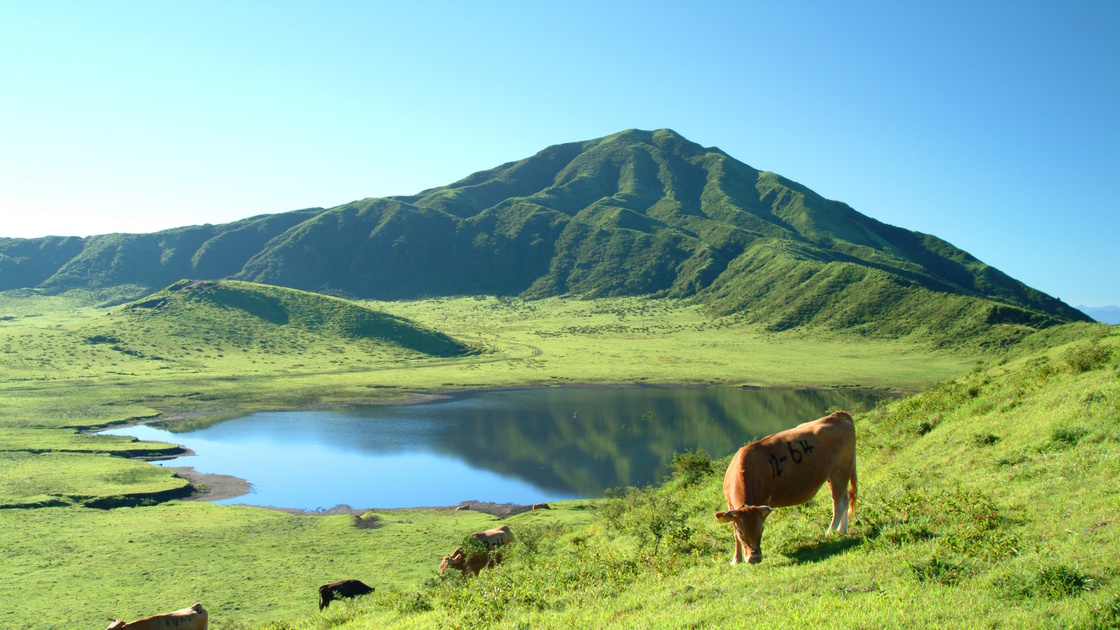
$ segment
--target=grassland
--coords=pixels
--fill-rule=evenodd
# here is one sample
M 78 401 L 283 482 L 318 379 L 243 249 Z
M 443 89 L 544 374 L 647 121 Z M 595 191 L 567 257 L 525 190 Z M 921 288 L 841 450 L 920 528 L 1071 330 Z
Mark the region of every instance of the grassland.
M 763 610 L 788 610 L 780 595 L 796 588 L 819 596 L 787 618 L 823 624 L 856 620 L 852 600 L 872 606 L 868 625 L 896 625 L 907 601 L 917 601 L 927 623 L 961 619 L 965 599 L 981 604 L 976 620 L 1011 606 L 1020 622 L 1041 611 L 1059 622 L 1083 620 L 1114 597 L 1109 556 L 1073 553 L 1076 539 L 1116 546 L 1115 492 L 1115 335 L 1097 339 L 1098 359 L 1076 375 L 1066 354 L 1100 328 L 1066 326 L 1020 342 L 1023 353 L 1050 353 L 1043 381 L 1023 380 L 1035 363 L 1011 362 L 969 372 L 984 355 L 975 348 L 938 349 L 923 338 L 888 340 L 797 330 L 774 334 L 734 316 L 712 317 L 702 306 L 647 298 L 615 298 L 585 301 L 470 298 L 364 303 L 377 317 L 308 294 L 229 282 L 224 286 L 252 295 L 236 304 L 167 294 L 168 301 L 106 306 L 97 295 L 0 294 L 0 507 L 0 602 L 22 602 L 0 608 L 0 627 L 102 627 L 107 616 L 135 617 L 204 600 L 213 613 L 214 627 L 371 625 L 436 626 L 465 622 L 542 625 L 708 625 L 725 619 L 747 596 Z M 505 566 L 471 587 L 434 580 L 434 567 L 462 534 L 497 522 L 487 515 L 447 511 L 391 511 L 359 524 L 350 516 L 320 517 L 175 501 L 144 506 L 144 497 L 182 487 L 182 479 L 120 456 L 161 447 L 86 435 L 80 430 L 139 420 L 362 401 L 400 400 L 445 389 L 565 384 L 720 384 L 777 387 L 863 387 L 914 392 L 965 373 L 966 377 L 857 420 L 867 436 L 860 467 L 865 503 L 854 537 L 840 541 L 820 539 L 822 505 L 786 511 L 772 522 L 769 537 L 777 552 L 755 573 L 726 569 L 729 535 L 706 521 L 720 494 L 711 475 L 596 505 L 575 503 L 509 520 L 526 537 Z M 1011 529 L 1020 542 L 1043 532 L 1057 540 L 995 561 L 960 550 L 937 565 L 933 549 L 970 517 L 940 516 L 925 503 L 949 498 L 970 506 L 973 488 L 995 506 L 997 530 Z M 379 595 L 362 603 L 334 605 L 323 618 L 315 613 L 314 586 L 341 577 L 358 577 L 378 587 Z M 1034 502 L 1058 473 L 1070 480 L 1057 501 L 1078 500 L 1067 522 L 1079 539 L 1033 519 Z M 1072 571 L 1077 593 L 1051 600 L 1035 594 L 1029 564 Z M 446 352 L 386 339 L 353 322 L 392 321 L 455 350 Z M 911 565 L 965 575 L 960 586 L 920 580 Z M 668 529 L 653 531 L 639 519 L 609 514 L 650 514 L 658 504 L 669 510 Z M 1033 471 L 1007 499 L 991 489 L 1018 483 L 1019 470 Z M 1018 584 L 1026 595 L 1007 598 L 995 583 Z M 132 496 L 136 507 L 92 510 L 119 504 Z M 972 467 L 957 470 L 962 447 Z M 1111 492 L 1089 492 L 1111 479 Z M 971 463 L 977 452 L 997 459 Z
M 761 565 L 728 567 L 732 535 L 711 516 L 722 507 L 722 474 L 727 460 L 711 462 L 700 456 L 678 457 L 673 478 L 658 488 L 632 489 L 596 503 L 595 520 L 585 527 L 552 524 L 522 528 L 523 534 L 502 565 L 476 579 L 430 581 L 414 592 L 387 591 L 317 616 L 268 624 L 271 629 L 330 628 L 340 629 L 457 627 L 546 628 L 719 627 L 753 619 L 775 627 L 1001 627 L 1110 628 L 1120 624 L 1120 334 L 1112 333 L 984 367 L 856 418 L 859 435 L 860 500 L 852 529 L 848 536 L 824 535 L 832 505 L 820 497 L 802 507 L 779 509 L 769 520 L 763 543 L 768 557 Z

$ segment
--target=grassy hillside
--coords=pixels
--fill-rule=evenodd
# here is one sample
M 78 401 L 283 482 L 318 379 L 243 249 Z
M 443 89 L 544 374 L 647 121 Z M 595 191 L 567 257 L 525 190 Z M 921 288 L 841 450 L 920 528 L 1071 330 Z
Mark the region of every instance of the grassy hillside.
M 251 354 L 262 348 L 282 354 L 304 354 L 318 346 L 319 338 L 332 338 L 348 346 L 373 353 L 384 352 L 403 353 L 402 359 L 413 353 L 437 357 L 459 356 L 471 351 L 469 347 L 437 331 L 419 326 L 405 319 L 344 300 L 295 290 L 235 281 L 191 281 L 183 280 L 162 291 L 127 305 L 110 314 L 106 321 L 87 326 L 87 342 L 94 345 L 109 344 L 118 352 L 167 361 L 164 355 L 183 356 L 191 354 L 190 343 L 201 344 L 201 352 Z
M 550 147 L 531 157 L 474 174 L 458 182 L 409 196 L 361 200 L 326 210 L 318 208 L 258 217 L 220 226 L 196 226 L 143 235 L 118 234 L 79 239 L 0 239 L 0 289 L 38 287 L 47 291 L 126 285 L 153 292 L 180 278 L 232 278 L 352 297 L 388 300 L 467 295 L 594 298 L 637 295 L 694 299 L 720 314 L 739 313 L 774 330 L 802 327 L 849 329 L 886 338 L 916 332 L 945 341 L 980 333 L 985 343 L 1002 344 L 1018 338 L 988 332 L 988 325 L 1012 323 L 1036 329 L 1068 321 L 1086 321 L 1086 315 L 1009 277 L 938 238 L 881 223 L 773 173 L 759 171 L 714 148 L 700 147 L 668 129 L 653 131 L 630 130 L 602 138 Z
M 778 509 L 768 521 L 763 543 L 767 556 L 761 565 L 728 567 L 732 535 L 711 516 L 723 506 L 721 483 L 726 460 L 713 463 L 696 454 L 678 457 L 672 478 L 659 488 L 629 489 L 595 505 L 596 520 L 584 528 L 544 522 L 526 523 L 504 564 L 474 580 L 432 580 L 417 590 L 390 589 L 305 619 L 270 623 L 266 628 L 495 627 L 714 627 L 760 617 L 779 627 L 901 627 L 906 626 L 1103 628 L 1120 626 L 1120 410 L 1120 335 L 1103 329 L 1082 329 L 1073 343 L 985 366 L 922 393 L 856 417 L 861 496 L 850 536 L 825 536 L 831 505 L 821 496 L 802 507 Z

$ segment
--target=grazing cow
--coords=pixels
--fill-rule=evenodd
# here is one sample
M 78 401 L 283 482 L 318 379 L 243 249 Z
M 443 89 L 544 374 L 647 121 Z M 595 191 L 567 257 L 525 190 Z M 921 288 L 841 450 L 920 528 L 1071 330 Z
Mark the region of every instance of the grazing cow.
M 500 527 L 480 532 L 473 533 L 472 536 L 481 543 L 488 550 L 507 544 L 513 540 L 513 536 L 508 525 L 504 525 Z
M 837 411 L 830 415 L 763 438 L 741 448 L 733 458 L 726 472 L 723 487 L 729 511 L 715 514 L 718 522 L 733 525 L 735 548 L 730 564 L 735 565 L 742 561 L 745 549 L 750 563 L 757 563 L 762 561 L 761 540 L 764 521 L 774 508 L 801 504 L 810 500 L 824 483 L 828 483 L 833 501 L 833 518 L 828 530 L 846 534 L 849 517 L 854 513 L 857 488 L 854 423 L 850 414 L 844 411 Z
M 358 580 L 350 579 L 319 586 L 319 610 L 321 611 L 331 603 L 334 599 L 351 598 L 370 593 L 375 589 Z
M 169 613 L 155 615 L 127 623 L 120 619 L 113 620 L 106 630 L 208 630 L 208 613 L 199 602 L 192 606 Z
M 491 552 L 486 550 L 468 558 L 461 547 L 457 547 L 451 555 L 443 557 L 440 566 L 441 575 L 447 568 L 459 570 L 464 578 L 471 574 L 477 576 L 483 568 L 495 566 L 501 562 L 502 556 L 500 551 Z

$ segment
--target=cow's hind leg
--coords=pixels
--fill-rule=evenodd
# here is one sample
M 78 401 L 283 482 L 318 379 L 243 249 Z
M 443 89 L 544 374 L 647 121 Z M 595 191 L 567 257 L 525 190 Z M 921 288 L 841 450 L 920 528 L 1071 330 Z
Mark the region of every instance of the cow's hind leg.
M 842 482 L 836 479 L 830 478 L 828 484 L 833 503 L 833 517 L 829 527 L 826 533 L 830 533 L 834 531 L 844 534 L 847 530 L 847 512 L 849 503 L 849 499 L 847 491 L 847 482 L 848 476 L 844 474 L 844 479 Z

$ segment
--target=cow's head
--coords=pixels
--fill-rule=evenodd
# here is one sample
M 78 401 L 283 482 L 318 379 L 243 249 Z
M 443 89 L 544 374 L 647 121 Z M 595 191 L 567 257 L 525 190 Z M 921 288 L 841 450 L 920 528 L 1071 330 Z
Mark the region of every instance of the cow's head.
M 461 547 L 457 547 L 451 555 L 443 557 L 440 566 L 440 572 L 441 574 L 449 567 L 460 570 L 464 569 L 466 562 L 466 557 Z
M 737 509 L 715 513 L 718 522 L 726 524 L 730 523 L 734 526 L 737 538 L 745 548 L 750 564 L 762 562 L 761 538 L 765 520 L 772 511 L 771 507 L 766 505 L 758 506 L 749 506 L 745 505 Z

